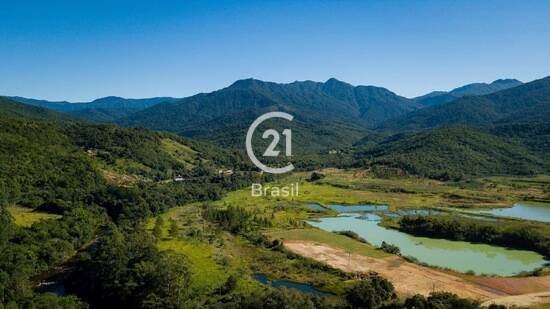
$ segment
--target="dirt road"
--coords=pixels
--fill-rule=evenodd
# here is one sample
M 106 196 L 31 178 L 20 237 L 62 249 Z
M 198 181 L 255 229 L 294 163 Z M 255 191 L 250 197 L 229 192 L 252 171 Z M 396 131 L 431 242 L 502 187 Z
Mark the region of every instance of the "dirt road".
M 376 272 L 390 280 L 401 295 L 406 296 L 417 294 L 427 295 L 434 291 L 446 291 L 454 293 L 462 297 L 477 299 L 481 301 L 491 301 L 508 305 L 513 304 L 524 306 L 550 300 L 539 292 L 550 293 L 546 287 L 550 288 L 550 276 L 536 278 L 539 282 L 534 286 L 524 279 L 531 280 L 531 278 L 491 278 L 483 282 L 470 281 L 458 276 L 430 268 L 421 266 L 408 262 L 401 258 L 396 256 L 384 258 L 374 258 L 356 254 L 351 254 L 341 249 L 331 247 L 324 244 L 306 241 L 289 240 L 284 242 L 285 247 L 296 253 L 325 263 L 333 267 L 349 272 Z M 512 296 L 513 291 L 500 288 L 500 284 L 506 285 L 506 280 L 519 285 L 523 282 L 531 284 L 530 294 Z M 536 291 L 540 294 L 533 295 Z M 499 279 L 505 280 L 500 283 Z

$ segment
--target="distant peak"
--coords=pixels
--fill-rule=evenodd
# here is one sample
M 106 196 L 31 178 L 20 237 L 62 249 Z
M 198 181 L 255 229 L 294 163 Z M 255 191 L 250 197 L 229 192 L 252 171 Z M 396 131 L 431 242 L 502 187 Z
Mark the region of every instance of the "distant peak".
M 235 81 L 232 85 L 231 83 L 230 87 L 248 87 L 256 85 L 260 83 L 262 83 L 262 81 L 252 78 L 248 78 L 246 79 L 242 79 Z
M 339 80 L 335 78 L 330 78 L 324 83 L 326 84 L 339 85 L 352 86 L 352 85 L 345 82 Z
M 107 97 L 102 97 L 94 100 L 91 102 L 111 101 L 116 100 L 124 100 L 124 98 L 116 96 L 105 96 Z
M 519 85 L 524 83 L 516 79 L 497 79 L 491 83 L 492 85 L 501 84 L 515 84 Z

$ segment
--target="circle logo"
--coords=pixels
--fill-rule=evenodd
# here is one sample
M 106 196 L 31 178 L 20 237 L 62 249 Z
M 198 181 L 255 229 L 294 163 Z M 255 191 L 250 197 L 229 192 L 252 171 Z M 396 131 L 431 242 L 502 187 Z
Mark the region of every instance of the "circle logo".
M 254 153 L 252 146 L 252 138 L 255 131 L 258 126 L 265 121 L 272 118 L 281 118 L 289 121 L 293 121 L 293 116 L 284 112 L 268 112 L 258 117 L 250 126 L 247 132 L 246 139 L 246 148 L 247 154 L 253 163 L 264 172 L 275 174 L 280 174 L 292 171 L 294 168 L 293 164 L 291 163 L 283 167 L 270 167 L 261 162 Z M 281 152 L 275 149 L 279 142 L 281 137 L 278 131 L 273 129 L 267 129 L 262 133 L 262 138 L 266 139 L 272 137 L 273 139 L 265 151 L 262 156 L 267 157 L 278 157 Z M 281 134 L 285 136 L 285 156 L 290 157 L 292 154 L 292 133 L 290 129 L 284 129 Z

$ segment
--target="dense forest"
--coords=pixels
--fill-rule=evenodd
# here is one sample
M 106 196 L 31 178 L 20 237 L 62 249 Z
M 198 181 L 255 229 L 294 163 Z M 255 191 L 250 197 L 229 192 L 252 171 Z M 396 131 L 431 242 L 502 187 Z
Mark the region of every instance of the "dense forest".
M 509 137 L 500 137 L 474 129 L 465 127 L 448 127 L 413 133 L 401 133 L 385 137 L 373 136 L 380 141 L 374 143 L 365 141 L 366 145 L 360 145 L 354 150 L 355 166 L 374 166 L 378 165 L 398 168 L 415 175 L 443 180 L 459 180 L 467 177 L 489 175 L 531 175 L 550 171 L 550 160 L 541 152 L 542 144 L 535 150 L 535 145 L 527 146 L 520 141 Z
M 38 278 L 70 262 L 76 253 L 98 250 L 102 237 L 124 234 L 128 237 L 139 237 L 144 220 L 169 208 L 194 201 L 218 199 L 228 190 L 234 190 L 262 177 L 250 169 L 238 155 L 207 144 L 188 141 L 176 136 L 142 129 L 124 129 L 113 126 L 86 124 L 67 119 L 54 112 L 2 100 L 2 111 L 0 119 L 0 134 L 3 142 L 0 148 L 0 256 L 0 307 L 17 308 L 50 308 L 54 307 L 73 308 L 88 307 L 73 296 L 61 297 L 33 292 Z M 60 214 L 60 219 L 40 221 L 29 227 L 16 226 L 7 208 L 12 206 L 32 208 L 38 211 Z M 175 257 L 160 255 L 151 244 L 148 251 L 153 255 L 145 257 L 166 270 L 165 275 L 179 276 L 180 263 Z M 245 171 L 222 176 L 218 170 L 230 168 Z M 147 240 L 140 240 L 139 254 L 147 255 Z M 132 252 L 131 248 L 117 248 L 127 258 Z M 88 289 L 90 283 L 109 284 L 105 282 L 89 281 L 82 286 Z M 176 175 L 183 181 L 173 181 Z M 118 300 L 129 305 L 123 297 Z M 159 282 L 167 278 L 157 277 Z

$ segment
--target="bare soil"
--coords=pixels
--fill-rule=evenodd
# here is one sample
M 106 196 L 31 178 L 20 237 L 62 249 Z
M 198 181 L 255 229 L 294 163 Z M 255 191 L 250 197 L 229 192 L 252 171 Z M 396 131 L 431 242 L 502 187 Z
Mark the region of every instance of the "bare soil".
M 349 253 L 342 249 L 334 248 L 324 244 L 307 241 L 288 240 L 284 242 L 285 247 L 296 253 L 325 263 L 331 266 L 348 272 L 377 273 L 391 281 L 400 295 L 405 297 L 417 294 L 427 295 L 435 291 L 446 291 L 454 293 L 462 297 L 472 298 L 488 303 L 497 303 L 507 305 L 527 306 L 550 301 L 550 276 L 513 278 L 486 278 L 471 276 L 461 276 L 408 262 L 397 256 L 381 258 L 375 258 L 357 254 Z

